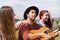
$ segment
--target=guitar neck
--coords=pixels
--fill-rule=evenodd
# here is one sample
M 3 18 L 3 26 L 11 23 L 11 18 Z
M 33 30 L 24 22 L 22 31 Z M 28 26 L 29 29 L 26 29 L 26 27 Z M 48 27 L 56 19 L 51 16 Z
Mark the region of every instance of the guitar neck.
M 57 29 L 60 29 L 60 26 L 56 26 L 58 27 L 53 27 L 53 28 L 46 31 L 45 32 L 45 33 L 49 33 Z

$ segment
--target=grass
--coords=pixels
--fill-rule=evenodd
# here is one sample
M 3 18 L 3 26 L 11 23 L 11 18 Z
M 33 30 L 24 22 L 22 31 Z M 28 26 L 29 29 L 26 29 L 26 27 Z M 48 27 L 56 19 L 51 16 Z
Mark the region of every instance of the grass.
M 55 36 L 55 40 L 60 40 L 60 36 L 56 37 Z
M 18 32 L 18 29 L 15 33 L 16 35 L 17 40 L 18 38 L 19 30 Z
M 53 27 L 58 27 L 56 26 L 60 25 L 60 20 L 58 24 L 54 21 L 53 23 Z M 60 36 L 56 37 L 55 36 L 55 40 L 60 40 Z M 19 31 L 16 31 L 16 38 L 18 38 L 18 35 Z
M 58 27 L 56 26 L 60 25 L 60 20 L 58 24 L 54 21 L 53 26 L 54 27 Z M 56 37 L 55 36 L 55 40 L 60 40 L 60 36 Z

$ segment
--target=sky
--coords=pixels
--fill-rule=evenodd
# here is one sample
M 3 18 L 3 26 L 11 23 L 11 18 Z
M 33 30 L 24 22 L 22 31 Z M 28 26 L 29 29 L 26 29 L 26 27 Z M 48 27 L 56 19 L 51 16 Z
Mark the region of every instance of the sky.
M 55 18 L 60 17 L 60 0 L 0 0 L 0 8 L 3 6 L 9 6 L 13 7 L 14 12 L 16 16 L 15 17 L 15 18 L 22 19 L 23 19 L 23 15 L 25 10 L 29 7 L 31 6 L 35 6 L 39 8 L 39 11 L 44 10 L 48 10 L 50 13 L 52 18 L 53 17 L 57 17 Z

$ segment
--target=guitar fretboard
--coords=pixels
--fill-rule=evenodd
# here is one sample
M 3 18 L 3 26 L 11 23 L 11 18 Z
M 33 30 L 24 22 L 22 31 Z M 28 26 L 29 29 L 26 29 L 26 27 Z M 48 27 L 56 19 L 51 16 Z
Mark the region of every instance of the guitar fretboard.
M 54 27 L 51 29 L 44 32 L 49 33 L 57 29 L 60 29 L 60 26 L 56 26 L 58 27 Z

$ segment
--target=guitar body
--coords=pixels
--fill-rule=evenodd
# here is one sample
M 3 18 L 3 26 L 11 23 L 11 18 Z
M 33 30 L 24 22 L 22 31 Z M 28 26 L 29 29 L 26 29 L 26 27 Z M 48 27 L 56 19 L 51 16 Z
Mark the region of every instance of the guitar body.
M 46 27 L 43 27 L 37 30 L 30 30 L 30 33 L 34 34 L 37 33 L 41 33 L 42 31 L 46 31 L 50 29 Z M 55 35 L 55 33 L 53 32 L 51 32 L 47 34 L 51 37 L 54 37 Z M 40 37 L 40 40 L 48 40 L 46 38 L 42 37 Z

